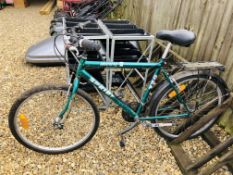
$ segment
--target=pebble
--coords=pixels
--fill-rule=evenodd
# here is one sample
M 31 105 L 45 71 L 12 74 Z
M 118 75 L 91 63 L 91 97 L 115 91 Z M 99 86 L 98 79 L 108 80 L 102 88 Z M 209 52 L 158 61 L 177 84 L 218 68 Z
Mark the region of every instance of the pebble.
M 0 80 L 1 84 L 0 99 L 0 146 L 0 174 L 14 175 L 17 174 L 29 175 L 34 174 L 87 174 L 102 175 L 127 174 L 180 175 L 181 173 L 172 154 L 164 139 L 160 137 L 151 129 L 146 129 L 143 127 L 136 128 L 125 136 L 126 142 L 126 146 L 123 150 L 119 146 L 119 142 L 120 138 L 116 136 L 116 133 L 128 125 L 121 117 L 121 111 L 117 108 L 113 107 L 104 112 L 101 112 L 101 121 L 99 129 L 93 139 L 81 149 L 62 155 L 48 155 L 40 154 L 25 148 L 13 138 L 8 128 L 7 118 L 10 107 L 19 95 L 25 91 L 35 86 L 47 83 L 64 84 L 66 80 L 65 75 L 65 71 L 63 67 L 45 68 L 24 64 L 24 56 L 27 49 L 33 44 L 49 37 L 49 24 L 53 14 L 52 12 L 49 16 L 40 16 L 39 11 L 43 4 L 39 6 L 32 5 L 25 9 L 16 9 L 12 7 L 8 7 L 0 11 L 0 34 L 1 38 L 0 47 Z M 184 144 L 187 152 L 195 152 L 199 155 L 206 151 L 206 145 L 197 141 L 191 141 Z M 225 173 L 224 169 L 221 173 Z

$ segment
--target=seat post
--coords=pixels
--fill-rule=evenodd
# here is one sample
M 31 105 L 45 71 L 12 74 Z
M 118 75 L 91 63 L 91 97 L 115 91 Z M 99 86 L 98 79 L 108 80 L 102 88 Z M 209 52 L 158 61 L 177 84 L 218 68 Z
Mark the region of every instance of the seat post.
M 167 56 L 170 49 L 172 45 L 172 44 L 173 43 L 169 42 L 166 47 L 164 52 L 162 56 L 162 59 L 165 59 Z

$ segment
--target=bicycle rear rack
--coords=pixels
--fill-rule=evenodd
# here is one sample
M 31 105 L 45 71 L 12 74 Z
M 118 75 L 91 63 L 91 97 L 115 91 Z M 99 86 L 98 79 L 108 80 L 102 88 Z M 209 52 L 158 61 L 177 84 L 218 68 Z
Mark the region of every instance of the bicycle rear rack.
M 212 61 L 214 62 L 189 62 L 181 63 L 182 67 L 183 65 L 184 70 L 194 70 L 192 71 L 201 70 L 211 70 L 215 69 L 220 71 L 224 71 L 225 69 L 224 65 L 221 64 L 217 62 Z

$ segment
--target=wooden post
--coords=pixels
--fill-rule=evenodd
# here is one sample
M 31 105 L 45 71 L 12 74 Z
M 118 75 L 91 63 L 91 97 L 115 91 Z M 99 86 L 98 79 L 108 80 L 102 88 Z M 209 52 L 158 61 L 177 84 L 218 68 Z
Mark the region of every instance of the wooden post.
M 179 137 L 173 140 L 172 143 L 176 144 L 184 141 L 188 138 L 195 132 L 199 129 L 204 125 L 208 123 L 211 119 L 218 116 L 222 113 L 231 105 L 232 101 L 232 94 L 222 105 L 218 106 L 212 110 L 206 115 L 205 115 L 194 124 L 187 128 L 185 132 L 181 133 Z
M 186 168 L 187 166 L 188 168 L 188 165 L 192 164 L 192 162 L 189 158 L 185 152 L 182 148 L 181 145 L 175 145 L 169 144 L 169 145 L 171 149 L 171 151 L 176 160 L 179 167 L 183 174 L 188 175 L 192 175 L 196 174 L 195 170 L 191 171 L 188 172 Z
M 192 116 L 193 117 L 188 118 L 182 125 L 178 126 L 174 132 L 174 134 L 178 134 L 182 132 L 185 129 L 191 126 L 192 125 L 202 117 L 202 115 L 208 111 L 209 111 L 214 107 L 211 105 L 216 105 L 213 103 L 216 103 L 218 99 L 214 98 L 216 99 L 213 99 L 209 102 L 208 103 L 203 105 L 202 108 L 198 109 Z
M 40 10 L 40 14 L 43 15 L 48 15 L 52 10 L 55 5 L 55 0 L 49 0 Z

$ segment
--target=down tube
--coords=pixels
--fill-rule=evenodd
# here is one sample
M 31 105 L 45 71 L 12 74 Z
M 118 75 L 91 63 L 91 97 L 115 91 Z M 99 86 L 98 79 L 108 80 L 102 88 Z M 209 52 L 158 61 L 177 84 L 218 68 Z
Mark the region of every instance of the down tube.
M 119 99 L 110 91 L 103 85 L 90 74 L 85 70 L 81 70 L 80 74 L 87 80 L 97 87 L 98 89 L 111 99 L 124 110 L 127 112 L 134 118 L 138 117 L 137 113 L 134 112 L 129 106 Z

